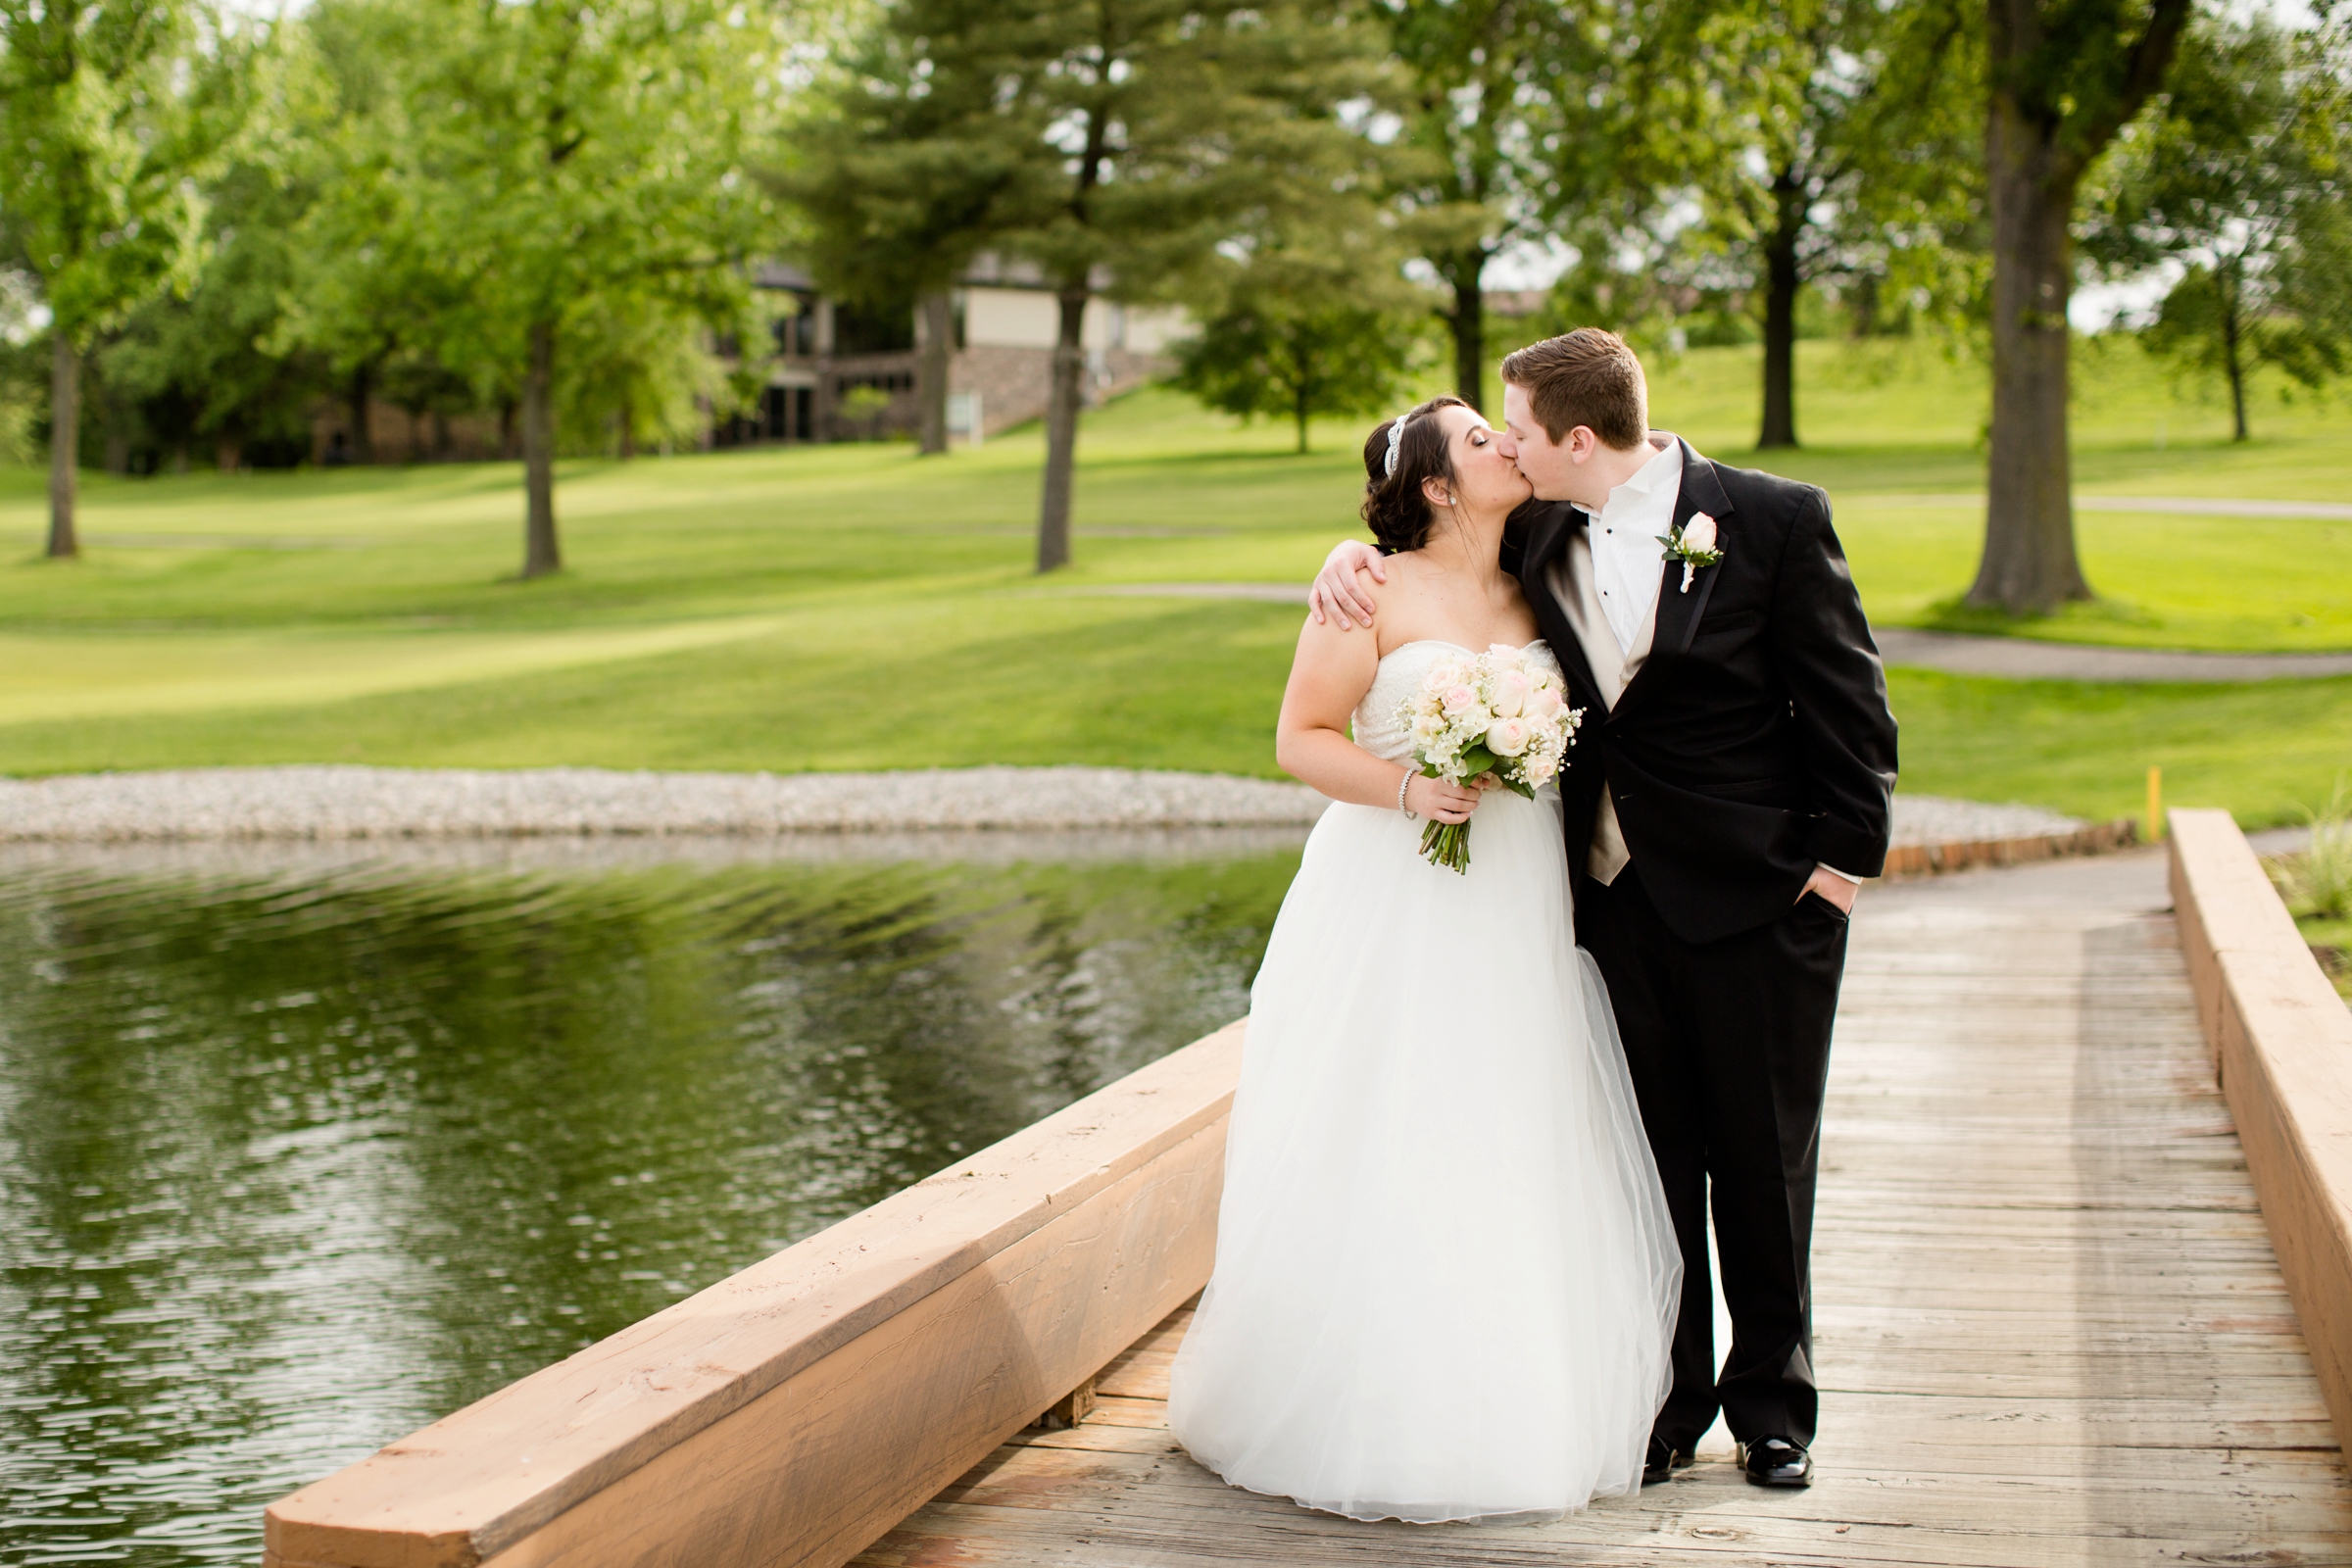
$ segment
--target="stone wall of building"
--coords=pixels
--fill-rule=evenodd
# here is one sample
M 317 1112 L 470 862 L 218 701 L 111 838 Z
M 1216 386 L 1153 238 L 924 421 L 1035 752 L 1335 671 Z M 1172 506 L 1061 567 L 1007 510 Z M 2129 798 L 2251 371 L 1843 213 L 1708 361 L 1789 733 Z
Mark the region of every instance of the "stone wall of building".
M 1045 416 L 1050 393 L 1051 349 L 973 343 L 958 351 L 951 361 L 949 384 L 951 394 L 980 393 L 984 435 L 990 436 Z M 1120 347 L 1090 352 L 1085 383 L 1090 407 L 1167 372 L 1172 364 L 1165 356 L 1135 353 Z

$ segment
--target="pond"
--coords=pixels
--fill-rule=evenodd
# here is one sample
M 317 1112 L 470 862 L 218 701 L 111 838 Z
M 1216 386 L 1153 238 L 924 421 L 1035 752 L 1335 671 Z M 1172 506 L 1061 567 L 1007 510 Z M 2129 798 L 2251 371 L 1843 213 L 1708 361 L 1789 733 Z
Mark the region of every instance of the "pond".
M 12 850 L 0 857 L 0 1559 L 12 1564 L 255 1562 L 269 1500 L 878 1200 L 1238 1016 L 1303 835 L 1276 832 L 825 843 L 793 849 L 628 844 L 358 849 Z

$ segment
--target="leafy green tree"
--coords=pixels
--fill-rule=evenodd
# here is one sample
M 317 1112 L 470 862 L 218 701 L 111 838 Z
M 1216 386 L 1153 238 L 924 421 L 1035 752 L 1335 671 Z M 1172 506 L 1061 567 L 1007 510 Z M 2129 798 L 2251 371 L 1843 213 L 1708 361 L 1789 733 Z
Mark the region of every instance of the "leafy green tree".
M 765 366 L 757 355 L 737 353 L 731 362 L 710 351 L 706 324 L 692 313 L 671 308 L 660 300 L 638 298 L 582 318 L 569 337 L 560 391 L 561 431 L 569 450 L 612 453 L 624 461 L 634 458 L 641 442 L 669 443 L 699 436 L 710 409 L 738 406 L 757 392 L 756 381 Z
M 2092 594 L 2081 568 L 2073 528 L 2068 391 L 2069 307 L 2077 262 L 2074 230 L 2080 186 L 2092 164 L 2161 86 L 2191 11 L 2191 0 L 1986 0 L 1986 183 L 1991 221 L 1990 327 L 1992 370 L 1985 546 L 1968 605 L 2034 614 Z
M 146 406 L 148 422 L 178 442 L 205 440 L 215 445 L 217 466 L 232 471 L 255 442 L 283 453 L 309 447 L 310 405 L 325 384 L 319 357 L 299 347 L 284 348 L 285 302 L 297 274 L 292 237 L 308 195 L 288 166 L 301 127 L 288 116 L 283 71 L 270 70 L 263 77 L 262 106 L 229 166 L 207 185 L 201 265 L 185 297 L 169 293 L 152 298 L 135 311 L 120 335 L 98 351 L 105 381 L 121 396 Z
M 1600 186 L 1614 186 L 1614 156 L 1624 151 L 1623 34 L 1612 27 L 1606 3 L 1581 6 L 1549 0 L 1374 0 L 1409 82 L 1402 142 L 1415 157 L 1398 181 L 1409 238 L 1449 296 L 1441 313 L 1453 341 L 1455 392 L 1474 407 L 1484 407 L 1486 364 L 1484 294 L 1486 269 L 1499 253 L 1585 218 Z
M 2245 383 L 2253 366 L 2268 363 L 2314 388 L 2346 368 L 2352 349 L 2352 126 L 2348 126 L 2342 29 L 2296 34 L 2260 17 L 2244 21 L 2200 17 L 2156 113 L 2128 127 L 2118 140 L 2102 201 L 2095 202 L 2083 249 L 2112 271 L 2134 271 L 2168 260 L 2185 267 L 2144 336 L 2150 347 L 2226 381 L 2231 400 L 2234 440 L 2248 439 Z
M 1944 172 L 1982 155 L 1976 126 L 1960 146 L 1950 110 L 1968 75 L 1951 68 L 1964 43 L 1958 17 L 1939 0 L 1758 0 L 1680 9 L 1665 51 L 1684 55 L 1698 68 L 1681 74 L 1659 94 L 1662 121 L 1680 144 L 1674 158 L 1701 198 L 1706 217 L 1686 238 L 1721 262 L 1749 297 L 1759 299 L 1764 350 L 1760 448 L 1796 446 L 1794 349 L 1799 292 L 1809 283 L 1831 278 L 1876 279 L 1892 237 L 1924 238 L 1914 200 L 1915 172 L 1927 165 Z
M 715 0 L 534 0 L 485 7 L 455 0 L 378 0 L 401 11 L 392 91 L 341 129 L 338 173 L 312 227 L 320 240 L 350 239 L 352 252 L 314 242 L 316 255 L 357 255 L 349 305 L 314 304 L 314 319 L 344 321 L 360 337 L 348 357 L 365 365 L 366 333 L 381 331 L 381 359 L 406 342 L 469 370 L 479 385 L 518 387 L 526 492 L 525 579 L 561 569 L 554 493 L 559 387 L 565 355 L 594 340 L 600 318 L 675 311 L 749 341 L 758 332 L 745 262 L 771 229 L 770 204 L 745 163 L 771 117 L 784 40 L 766 10 Z
M 1298 453 L 1308 452 L 1310 419 L 1315 415 L 1372 415 L 1395 408 L 1419 358 L 1426 307 L 1398 275 L 1395 260 L 1375 247 L 1346 244 L 1345 237 L 1326 233 L 1319 244 L 1258 248 L 1245 262 L 1229 263 L 1200 332 L 1177 347 L 1179 369 L 1173 382 L 1211 408 L 1246 417 L 1289 417 L 1295 422 Z
M 117 327 L 142 301 L 192 279 L 203 215 L 196 185 L 244 110 L 244 44 L 220 30 L 197 0 L 0 0 L 0 217 L 12 250 L 38 280 L 51 314 L 50 557 L 78 554 L 74 523 L 82 358 L 100 333 Z
M 1003 182 L 988 214 L 993 248 L 1038 267 L 1057 300 L 1057 332 L 1051 367 L 1037 564 L 1041 572 L 1067 563 L 1077 420 L 1083 397 L 1085 310 L 1099 294 L 1133 300 L 1169 295 L 1216 245 L 1262 214 L 1364 175 L 1373 150 L 1343 119 L 1342 106 L 1362 101 L 1381 74 L 1370 36 L 1328 0 L 1200 6 L 1186 0 L 903 0 L 882 18 L 936 108 L 920 157 L 959 155 L 986 162 Z

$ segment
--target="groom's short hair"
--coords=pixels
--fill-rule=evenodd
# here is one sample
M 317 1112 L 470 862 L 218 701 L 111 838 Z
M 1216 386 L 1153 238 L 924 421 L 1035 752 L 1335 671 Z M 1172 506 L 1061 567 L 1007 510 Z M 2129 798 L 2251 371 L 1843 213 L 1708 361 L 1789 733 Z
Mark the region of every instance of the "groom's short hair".
M 1521 348 L 1505 358 L 1501 369 L 1503 381 L 1526 389 L 1531 412 L 1555 446 L 1577 425 L 1589 427 L 1603 444 L 1622 451 L 1639 447 L 1647 436 L 1645 380 L 1637 355 L 1619 336 L 1601 328 L 1585 327 Z

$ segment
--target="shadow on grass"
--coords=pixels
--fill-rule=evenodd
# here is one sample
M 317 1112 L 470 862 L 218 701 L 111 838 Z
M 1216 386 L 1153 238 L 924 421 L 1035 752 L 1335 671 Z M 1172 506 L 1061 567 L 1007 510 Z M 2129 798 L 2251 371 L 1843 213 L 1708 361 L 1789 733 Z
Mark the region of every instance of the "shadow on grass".
M 2151 629 L 2167 624 L 2162 617 L 2130 601 L 2107 597 L 2066 606 L 2052 612 L 2016 614 L 1996 609 L 1968 606 L 1963 593 L 1935 602 L 1915 624 L 1921 629 L 1978 636 L 2007 637 L 2030 640 L 2063 640 L 2066 629 L 2084 626 L 2129 626 Z

